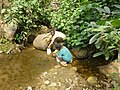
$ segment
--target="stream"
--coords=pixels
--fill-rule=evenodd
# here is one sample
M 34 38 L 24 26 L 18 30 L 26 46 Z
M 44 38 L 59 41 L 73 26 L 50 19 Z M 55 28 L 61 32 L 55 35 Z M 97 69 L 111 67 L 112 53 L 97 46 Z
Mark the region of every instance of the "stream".
M 46 88 L 44 89 L 32 89 L 34 90 L 65 90 L 68 86 L 72 88 L 72 89 L 69 90 L 84 90 L 81 88 L 85 88 L 84 85 L 86 82 L 87 78 L 91 77 L 92 76 L 97 77 L 98 81 L 103 81 L 108 83 L 109 78 L 106 77 L 103 73 L 99 72 L 99 69 L 95 67 L 108 64 L 110 62 L 105 61 L 101 58 L 87 59 L 76 60 L 75 58 L 74 62 L 71 65 L 67 67 L 63 67 L 58 64 L 55 59 L 55 58 L 50 55 L 48 55 L 47 56 L 46 51 L 42 51 L 38 50 L 33 47 L 29 47 L 31 48 L 27 48 L 20 53 L 12 54 L 0 54 L 0 90 L 26 90 L 25 88 L 29 86 L 36 86 L 37 88 L 37 84 L 40 83 L 39 86 L 39 88 Z M 61 86 L 56 89 L 55 88 L 55 86 L 50 89 L 51 88 L 51 84 L 53 85 L 55 84 L 57 87 L 57 83 L 56 85 L 55 82 L 58 83 L 64 82 L 62 87 L 64 87 L 63 89 L 59 89 Z M 71 80 L 72 81 L 70 85 L 66 84 L 66 81 L 64 81 L 68 79 L 63 79 L 62 81 L 62 78 L 70 78 L 67 80 Z M 55 81 L 53 84 L 52 83 L 47 87 L 46 83 L 49 84 L 50 81 Z M 45 76 L 47 70 L 49 72 L 48 77 L 46 74 Z M 44 83 L 44 80 L 50 80 Z M 103 86 L 98 85 L 100 86 L 96 88 L 100 88 Z M 72 85 L 77 85 L 72 87 L 71 87 Z M 103 89 L 98 89 L 100 90 L 105 90 Z M 75 66 L 76 68 L 76 69 L 74 68 Z M 42 73 L 45 72 L 45 74 Z M 74 78 L 72 77 L 73 75 L 74 77 Z M 52 77 L 57 77 L 55 78 Z M 99 64 L 98 62 L 99 60 Z M 79 76 L 78 74 L 79 72 Z M 60 74 L 57 74 L 58 73 Z M 75 79 L 76 78 L 78 79 Z M 79 86 L 80 85 L 82 86 Z
M 53 68 L 54 65 L 56 65 L 56 61 L 50 56 L 46 55 L 46 52 L 44 51 L 37 50 L 33 48 L 28 48 L 30 49 L 23 50 L 22 53 L 12 54 L 8 55 L 4 54 L 0 54 L 0 90 L 14 90 L 16 88 L 21 87 L 25 87 L 32 84 L 32 85 L 37 82 L 38 82 L 35 78 L 43 72 L 49 69 Z

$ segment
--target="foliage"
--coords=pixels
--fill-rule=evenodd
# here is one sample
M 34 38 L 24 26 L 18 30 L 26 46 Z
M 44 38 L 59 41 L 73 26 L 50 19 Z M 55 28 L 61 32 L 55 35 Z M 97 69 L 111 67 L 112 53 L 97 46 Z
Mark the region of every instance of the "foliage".
M 88 34 L 86 31 L 82 31 L 85 29 L 89 27 L 89 23 L 88 22 L 95 20 L 96 22 L 99 18 L 99 16 L 97 12 L 96 7 L 99 5 L 95 3 L 96 4 L 83 4 L 82 6 L 82 3 L 87 3 L 87 1 L 87 0 L 86 1 L 86 2 L 81 2 L 78 0 L 63 0 L 61 3 L 60 9 L 56 12 L 52 12 L 54 13 L 52 14 L 54 18 L 51 21 L 51 23 L 59 29 L 61 29 L 67 36 L 67 43 L 69 47 L 73 47 L 77 46 L 84 47 L 88 45 L 88 39 L 91 35 L 92 34 Z M 97 16 L 94 18 L 92 17 Z M 90 12 L 92 11 L 93 13 Z
M 119 34 L 120 17 L 119 15 L 120 13 L 119 8 L 120 10 L 119 5 L 113 5 L 118 1 L 115 1 L 115 3 L 112 3 L 108 2 L 105 0 L 105 2 L 102 2 L 98 0 L 96 0 L 96 2 L 93 0 L 87 1 L 89 0 L 62 0 L 60 6 L 59 10 L 56 12 L 54 12 L 51 14 L 53 18 L 54 17 L 51 21 L 51 25 L 52 24 L 67 35 L 66 42 L 67 40 L 67 45 L 72 48 L 73 47 L 79 46 L 79 48 L 85 47 L 89 45 L 90 44 L 95 44 L 97 48 L 100 52 L 99 52 L 93 56 L 97 56 L 103 54 L 107 57 L 105 58 L 108 59 L 109 55 L 113 54 L 111 52 L 118 49 L 119 45 L 119 35 L 116 34 Z M 98 49 L 97 44 L 100 44 L 101 41 L 103 43 Z M 104 24 L 107 22 L 111 23 L 111 25 L 109 26 Z M 103 39 L 99 40 L 102 37 L 101 32 L 102 32 L 104 31 L 103 35 L 104 35 Z M 110 3 L 112 7 L 109 7 L 108 3 Z M 104 28 L 100 29 L 102 28 L 100 27 L 106 27 Z M 99 31 L 94 31 L 94 30 L 98 30 Z M 116 35 L 118 36 L 115 36 Z M 93 41 L 94 40 L 96 41 Z
M 0 51 L 6 52 L 10 49 L 10 45 L 12 45 L 12 43 L 7 40 L 6 39 L 2 37 L 1 39 L 0 37 Z
M 119 90 L 120 89 L 119 78 L 119 73 L 115 72 L 117 73 L 113 72 L 115 73 L 110 74 L 110 78 L 111 77 L 113 82 L 116 82 L 114 83 L 113 84 L 114 88 L 113 86 L 112 90 Z
M 49 20 L 47 19 L 49 15 L 48 7 L 50 2 L 50 0 L 12 0 L 11 3 L 10 7 L 6 9 L 4 9 L 0 12 L 4 15 L 4 18 L 5 22 L 9 23 L 10 22 L 15 22 L 18 26 L 18 31 L 16 35 L 16 38 L 19 42 L 25 38 L 31 31 L 32 30 L 37 28 L 41 26 L 41 24 L 47 23 L 45 22 Z
M 96 47 L 99 51 L 100 52 L 98 52 L 92 56 L 95 57 L 102 55 L 105 55 L 106 60 L 107 60 L 111 57 L 109 56 L 113 56 L 114 55 L 114 51 L 119 50 L 120 46 L 120 29 L 119 31 L 120 27 L 119 29 L 115 28 L 111 25 L 109 25 L 110 23 L 110 21 L 108 25 L 101 26 L 97 26 L 99 27 L 93 29 L 92 27 L 91 29 L 91 31 L 89 27 L 89 30 L 93 33 L 95 32 L 96 34 L 90 39 L 89 44 L 93 44 L 94 43 Z

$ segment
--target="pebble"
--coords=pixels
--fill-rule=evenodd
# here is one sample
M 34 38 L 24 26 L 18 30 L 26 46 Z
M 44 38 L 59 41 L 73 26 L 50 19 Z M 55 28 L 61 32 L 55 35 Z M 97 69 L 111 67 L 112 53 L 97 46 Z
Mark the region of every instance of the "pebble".
M 0 51 L 0 54 L 4 53 L 2 52 L 4 51 Z
M 66 87 L 66 90 L 70 90 L 71 88 L 72 87 L 68 87 L 67 89 Z
M 47 85 L 51 83 L 49 82 L 51 81 L 47 80 L 43 82 Z
M 61 86 L 61 82 L 58 82 L 58 86 Z
M 91 76 L 87 78 L 87 82 L 90 84 L 94 84 L 97 83 L 97 78 L 93 76 Z
M 28 85 L 27 90 L 32 90 L 32 88 L 33 87 L 29 86 Z
M 51 83 L 50 86 L 57 86 L 57 84 L 55 83 Z
M 52 74 L 59 74 L 56 72 L 54 73 Z
M 43 75 L 45 76 L 47 73 L 48 72 L 44 72 Z

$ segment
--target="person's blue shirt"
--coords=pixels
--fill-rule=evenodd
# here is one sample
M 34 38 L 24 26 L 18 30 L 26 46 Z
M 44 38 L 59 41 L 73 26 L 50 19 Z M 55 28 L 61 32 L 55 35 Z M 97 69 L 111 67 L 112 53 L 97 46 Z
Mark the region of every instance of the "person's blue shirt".
M 70 51 L 68 49 L 68 47 L 67 49 L 64 45 L 58 53 L 58 56 L 65 60 L 66 62 L 70 62 L 72 59 L 72 55 Z

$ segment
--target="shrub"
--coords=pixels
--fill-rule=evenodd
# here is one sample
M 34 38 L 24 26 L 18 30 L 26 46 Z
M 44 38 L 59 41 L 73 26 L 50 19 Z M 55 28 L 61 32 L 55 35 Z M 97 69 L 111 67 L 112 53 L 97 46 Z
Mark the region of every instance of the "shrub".
M 16 39 L 18 42 L 22 42 L 29 34 L 32 30 L 37 28 L 41 27 L 41 24 L 46 24 L 47 21 L 48 23 L 49 12 L 48 8 L 49 6 L 50 0 L 12 0 L 11 3 L 10 7 L 5 9 L 3 9 L 1 13 L 4 15 L 4 19 L 6 23 L 12 22 L 16 22 L 16 23 L 18 26 L 17 30 Z
M 94 43 L 96 47 L 99 51 L 100 52 L 98 52 L 92 56 L 95 57 L 102 55 L 105 55 L 106 60 L 108 60 L 112 55 L 113 57 L 115 53 L 114 52 L 119 50 L 120 48 L 120 28 L 116 28 L 112 26 L 110 22 L 108 23 L 110 24 L 106 23 L 108 24 L 103 26 L 99 26 L 96 28 L 91 28 L 91 31 L 89 27 L 89 29 L 91 32 L 92 33 L 97 33 L 95 34 L 94 35 L 89 41 L 89 44 L 93 44 Z
M 119 5 L 114 5 L 117 1 L 114 3 L 112 3 L 108 2 L 114 7 L 105 6 L 109 3 L 105 0 L 107 2 L 101 2 L 96 0 L 96 2 L 93 0 L 87 1 L 89 0 L 62 0 L 60 4 L 59 10 L 56 12 L 52 12 L 51 16 L 55 18 L 52 18 L 51 23 L 53 25 L 63 32 L 67 35 L 66 42 L 68 47 L 71 48 L 76 47 L 78 46 L 79 48 L 86 47 L 90 44 L 95 44 L 98 50 L 99 51 L 103 53 L 98 53 L 97 55 L 93 55 L 93 56 L 97 56 L 101 54 L 105 55 L 106 59 L 110 58 L 109 57 L 112 53 L 112 51 L 117 50 L 118 50 L 120 44 L 119 43 L 119 32 L 120 26 L 119 28 L 120 23 L 119 8 L 120 10 Z M 93 41 L 95 42 L 89 43 L 91 42 L 93 38 L 97 36 L 96 41 L 100 39 L 101 37 L 100 33 L 102 32 L 105 31 L 104 34 L 105 35 L 103 39 L 101 39 L 101 42 L 103 42 L 99 48 L 97 46 L 97 42 Z M 112 25 L 109 26 L 106 26 L 106 22 L 108 22 Z M 94 31 L 95 29 L 95 28 L 99 31 Z M 101 29 L 101 27 L 106 27 Z M 114 47 L 114 48 L 112 47 L 113 45 Z M 109 36 L 110 35 L 112 36 Z

